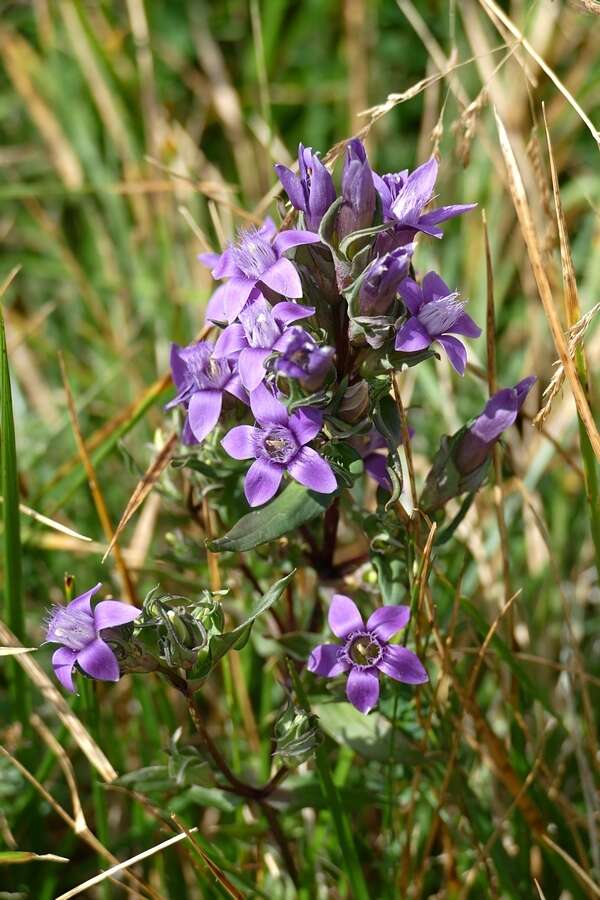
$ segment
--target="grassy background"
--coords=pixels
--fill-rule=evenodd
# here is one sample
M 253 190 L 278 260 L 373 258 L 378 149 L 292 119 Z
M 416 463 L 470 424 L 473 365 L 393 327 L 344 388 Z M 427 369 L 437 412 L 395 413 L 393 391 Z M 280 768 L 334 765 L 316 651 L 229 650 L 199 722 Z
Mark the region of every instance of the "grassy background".
M 356 114 L 393 96 L 366 139 L 378 171 L 395 171 L 441 152 L 440 203 L 476 201 L 486 210 L 493 264 L 498 382 L 509 385 L 533 371 L 540 378 L 519 428 L 509 433 L 502 468 L 507 539 L 500 540 L 493 490 L 484 491 L 447 549 L 435 556 L 418 637 L 427 646 L 434 687 L 415 712 L 408 693 L 382 709 L 422 755 L 397 750 L 394 762 L 383 765 L 327 739 L 337 784 L 353 819 L 361 861 L 375 897 L 536 897 L 535 878 L 546 898 L 599 896 L 597 738 L 593 718 L 599 685 L 598 583 L 575 408 L 568 386 L 557 395 L 542 433 L 530 425 L 557 358 L 512 202 L 491 107 L 496 107 L 517 154 L 556 307 L 565 329 L 561 264 L 541 102 L 545 104 L 583 313 L 600 300 L 599 146 L 572 104 L 491 12 L 490 0 L 455 3 L 378 0 L 250 0 L 95 3 L 37 1 L 31 4 L 5 3 L 0 28 L 0 281 L 21 266 L 4 298 L 21 502 L 93 539 L 88 544 L 21 516 L 25 645 L 39 644 L 46 607 L 62 595 L 65 572 L 83 589 L 101 579 L 117 595 L 127 577 L 138 599 L 159 580 L 164 588 L 193 593 L 210 581 L 199 530 L 188 518 L 177 475 L 165 479 L 122 538 L 122 560 L 99 562 L 107 542 L 74 440 L 59 363 L 62 352 L 80 426 L 95 465 L 100 493 L 113 526 L 168 428 L 161 406 L 169 391 L 151 388 L 166 370 L 170 340 L 188 342 L 200 329 L 211 283 L 195 254 L 228 238 L 249 217 L 277 214 L 272 163 L 291 161 L 299 140 L 323 151 L 375 119 Z M 261 818 L 222 795 L 191 791 L 179 752 L 170 754 L 181 783 L 162 770 L 134 786 L 157 803 L 162 823 L 146 802 L 100 786 L 97 773 L 56 718 L 57 703 L 30 684 L 29 701 L 75 766 L 75 795 L 65 779 L 65 761 L 41 726 L 15 723 L 7 701 L 16 670 L 2 659 L 1 741 L 71 814 L 78 794 L 91 832 L 75 832 L 6 757 L 0 760 L 0 840 L 7 849 L 57 853 L 72 861 L 0 866 L 0 891 L 38 899 L 55 897 L 106 866 L 106 854 L 85 836 L 92 832 L 117 859 L 125 859 L 178 831 L 168 812 L 201 827 L 200 846 L 245 896 L 348 896 L 342 863 L 315 780 L 304 772 L 281 805 L 283 825 L 301 865 L 301 888 L 293 889 Z M 170 736 L 186 715 L 160 683 L 139 677 L 84 692 L 74 707 L 119 774 L 166 762 Z M 215 677 L 202 700 L 207 720 L 240 769 L 268 777 L 272 712 L 283 703 L 271 645 L 257 640 L 223 683 Z M 591 119 L 600 124 L 600 68 L 594 3 L 542 2 L 501 4 Z M 403 401 L 411 407 L 417 477 L 422 477 L 440 438 L 477 412 L 487 395 L 485 339 L 475 344 L 464 382 L 441 364 L 422 366 L 403 380 Z M 486 265 L 481 213 L 450 224 L 443 242 L 423 242 L 416 259 L 422 272 L 433 265 L 470 298 L 473 317 L 485 322 Z M 226 896 L 197 850 L 179 844 L 134 869 L 158 896 L 176 898 Z M 489 645 L 481 645 L 506 598 L 518 592 L 512 607 L 520 652 L 508 650 L 504 620 Z M 238 560 L 223 557 L 219 576 L 250 603 L 253 586 L 239 575 Z M 585 337 L 592 403 L 600 343 L 593 318 Z M 276 577 L 258 552 L 247 561 L 261 585 Z M 294 600 L 298 619 L 315 586 L 309 574 Z M 104 883 L 104 897 L 122 896 L 123 888 Z M 12 553 L 2 574 L 10 595 Z M 49 652 L 35 655 L 47 671 Z

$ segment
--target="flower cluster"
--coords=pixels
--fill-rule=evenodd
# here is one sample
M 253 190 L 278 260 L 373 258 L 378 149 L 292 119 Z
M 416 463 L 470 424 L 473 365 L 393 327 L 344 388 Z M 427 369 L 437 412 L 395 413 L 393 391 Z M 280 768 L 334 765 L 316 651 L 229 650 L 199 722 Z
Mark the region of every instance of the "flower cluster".
M 477 338 L 481 331 L 465 310 L 465 301 L 434 272 L 428 272 L 420 283 L 415 279 L 412 261 L 418 234 L 442 238 L 441 223 L 472 208 L 472 204 L 431 208 L 438 168 L 434 157 L 416 170 L 380 175 L 371 169 L 362 141 L 352 139 L 347 145 L 339 193 L 329 171 L 313 149 L 299 146 L 297 174 L 284 166 L 274 167 L 298 217 L 297 227 L 279 231 L 269 218 L 259 227 L 244 228 L 222 254 L 208 253 L 199 257 L 220 283 L 207 305 L 207 324 L 214 326 L 215 340 L 172 347 L 171 366 L 177 394 L 167 407 L 181 405 L 187 413 L 181 439 L 187 444 L 202 444 L 218 425 L 245 414 L 253 419 L 251 424 L 236 425 L 220 439 L 223 449 L 236 460 L 253 460 L 244 480 L 245 496 L 252 507 L 271 501 L 286 475 L 314 492 L 332 495 L 345 483 L 339 448 L 344 441 L 384 492 L 394 491 L 388 468 L 393 467 L 400 436 L 377 424 L 376 407 L 394 369 L 414 364 L 442 349 L 461 376 L 465 371 L 467 352 L 462 338 Z

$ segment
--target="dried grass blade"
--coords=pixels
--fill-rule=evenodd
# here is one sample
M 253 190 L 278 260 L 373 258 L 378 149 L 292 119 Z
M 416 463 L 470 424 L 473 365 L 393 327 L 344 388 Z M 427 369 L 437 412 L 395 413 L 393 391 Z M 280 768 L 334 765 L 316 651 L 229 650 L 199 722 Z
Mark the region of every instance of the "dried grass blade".
M 152 462 L 135 488 L 123 513 L 108 547 L 102 559 L 103 564 L 111 552 L 116 542 L 133 515 L 150 493 L 170 460 L 177 443 L 177 435 L 172 433 L 167 440 L 157 457 Z
M 600 436 L 589 407 L 585 393 L 578 378 L 573 361 L 570 356 L 567 345 L 554 304 L 551 287 L 546 273 L 526 193 L 518 165 L 507 132 L 497 110 L 495 114 L 501 149 L 506 163 L 510 190 L 540 296 L 558 354 L 563 365 L 579 412 L 583 421 L 597 459 L 600 459 Z

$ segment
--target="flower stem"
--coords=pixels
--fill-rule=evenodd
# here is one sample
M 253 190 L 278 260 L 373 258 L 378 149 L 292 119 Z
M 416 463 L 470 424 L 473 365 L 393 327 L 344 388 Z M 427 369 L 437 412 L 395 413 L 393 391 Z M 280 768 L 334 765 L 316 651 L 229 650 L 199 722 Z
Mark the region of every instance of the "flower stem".
M 346 872 L 355 900 L 369 900 L 369 894 L 354 841 L 351 828 L 338 791 L 333 779 L 326 749 L 322 743 L 315 750 L 315 760 L 323 791 L 336 831 L 340 847 L 346 866 Z M 287 659 L 287 665 L 299 704 L 309 715 L 311 712 L 309 702 L 299 677 L 292 663 Z

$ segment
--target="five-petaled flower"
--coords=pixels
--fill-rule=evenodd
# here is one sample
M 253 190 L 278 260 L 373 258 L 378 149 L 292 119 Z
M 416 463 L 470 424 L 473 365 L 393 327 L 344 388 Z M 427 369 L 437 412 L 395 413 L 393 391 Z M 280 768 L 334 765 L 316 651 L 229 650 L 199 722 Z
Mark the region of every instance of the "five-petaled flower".
M 314 315 L 314 308 L 290 302 L 279 302 L 272 307 L 262 296 L 250 303 L 239 314 L 239 321 L 232 324 L 223 330 L 216 342 L 214 355 L 217 360 L 233 357 L 237 358 L 237 364 L 242 384 L 251 392 L 263 381 L 266 374 L 264 363 L 268 357 L 283 346 L 282 337 L 288 323 Z
M 268 219 L 260 228 L 241 229 L 236 243 L 230 246 L 221 254 L 208 253 L 200 255 L 199 259 L 210 268 L 215 279 L 229 278 L 219 294 L 218 306 L 223 309 L 228 322 L 232 322 L 240 313 L 250 298 L 251 294 L 266 287 L 272 291 L 289 298 L 301 298 L 303 293 L 299 275 L 293 263 L 283 255 L 287 251 L 301 245 L 319 242 L 319 236 L 311 232 L 292 229 L 278 232 L 272 220 Z
M 400 285 L 400 293 L 410 314 L 397 333 L 395 343 L 395 350 L 406 352 L 417 352 L 427 349 L 435 340 L 442 345 L 453 367 L 460 375 L 464 374 L 467 358 L 466 349 L 462 342 L 453 335 L 458 334 L 472 338 L 478 338 L 482 331 L 464 310 L 464 303 L 458 300 L 458 292 L 452 292 L 439 275 L 430 270 L 424 277 L 420 286 L 413 278 L 406 278 Z
M 257 423 L 253 426 L 243 425 L 232 428 L 221 442 L 228 455 L 236 459 L 255 459 L 245 477 L 244 487 L 246 498 L 251 506 L 258 506 L 270 500 L 277 491 L 286 471 L 296 481 L 312 490 L 326 494 L 334 492 L 338 486 L 331 466 L 310 447 L 306 446 L 320 432 L 322 425 L 322 413 L 314 408 L 299 408 L 290 415 L 285 407 L 262 383 L 250 396 L 251 407 Z
M 361 712 L 366 714 L 376 706 L 380 693 L 379 674 L 383 673 L 398 681 L 410 684 L 421 684 L 428 681 L 427 672 L 415 653 L 402 646 L 390 644 L 390 638 L 406 626 L 410 618 L 410 608 L 402 605 L 385 605 L 374 611 L 365 624 L 360 613 L 352 598 L 338 594 L 333 596 L 329 611 L 328 621 L 332 632 L 342 640 L 341 644 L 320 644 L 312 651 L 307 664 L 309 671 L 324 677 L 333 677 L 344 673 L 348 674 L 346 693 L 348 700 Z
M 394 223 L 393 231 L 385 232 L 378 238 L 377 245 L 379 252 L 411 240 L 418 231 L 437 238 L 443 237 L 443 231 L 437 226 L 442 222 L 462 214 L 474 208 L 477 204 L 464 204 L 439 207 L 428 212 L 423 212 L 424 208 L 433 198 L 433 192 L 438 172 L 438 162 L 433 157 L 410 173 L 406 170 L 381 176 L 373 174 L 375 187 L 381 199 L 384 221 Z
M 186 347 L 181 347 L 176 344 L 172 344 L 170 361 L 173 381 L 177 389 L 177 394 L 164 408 L 169 409 L 180 404 L 186 408 L 187 415 L 182 434 L 182 441 L 187 444 L 201 443 L 217 423 L 221 413 L 224 391 L 248 404 L 248 396 L 240 380 L 235 361 L 215 358 L 213 345 L 206 341 L 199 341 Z
M 141 610 L 129 604 L 115 600 L 103 600 L 92 609 L 91 599 L 101 587 L 101 582 L 76 598 L 65 607 L 54 607 L 47 625 L 46 642 L 62 645 L 53 653 L 52 664 L 57 678 L 68 691 L 74 692 L 73 671 L 75 664 L 86 674 L 95 680 L 116 681 L 120 678 L 119 664 L 113 651 L 100 635 L 103 630 L 132 622 L 141 614 Z

